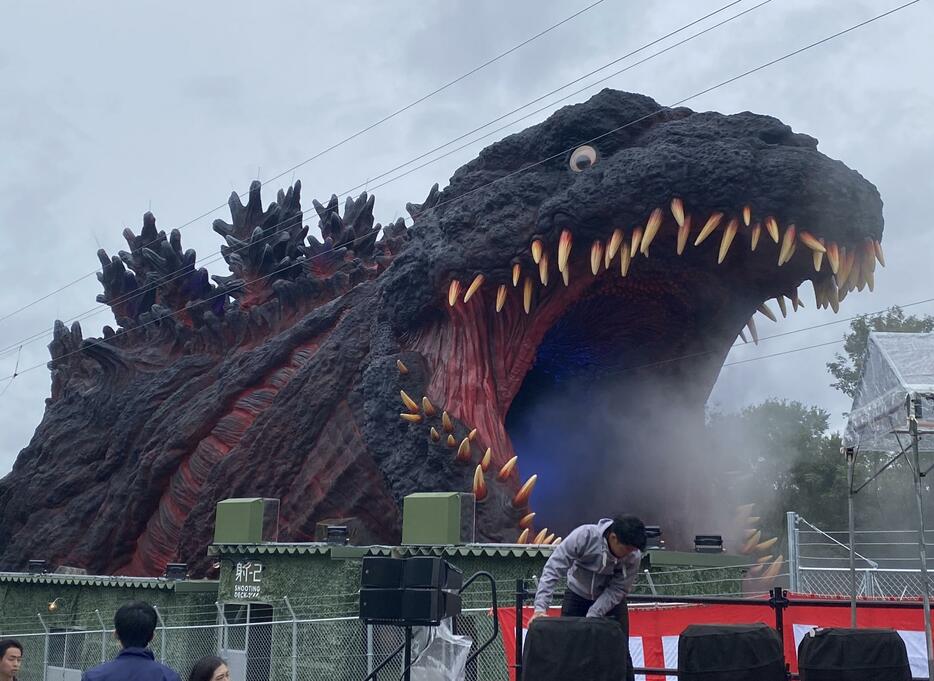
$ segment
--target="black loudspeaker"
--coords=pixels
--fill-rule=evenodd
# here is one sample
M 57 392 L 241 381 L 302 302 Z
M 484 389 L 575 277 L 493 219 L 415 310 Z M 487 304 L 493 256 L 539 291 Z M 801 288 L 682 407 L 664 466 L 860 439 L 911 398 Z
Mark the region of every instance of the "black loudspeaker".
M 403 607 L 402 602 L 403 590 L 399 588 L 362 588 L 360 592 L 359 611 L 359 618 L 368 623 L 392 623 L 400 620 Z
M 680 635 L 678 645 L 678 681 L 786 681 L 785 666 L 781 641 L 776 631 L 764 623 L 733 625 L 690 625 Z
M 800 678 L 804 681 L 908 681 L 912 678 L 905 644 L 896 631 L 888 629 L 866 629 L 826 628 L 810 633 L 803 638 L 798 648 L 798 662 Z
M 404 573 L 406 561 L 402 559 L 386 557 L 364 557 L 362 563 L 361 584 L 362 588 L 370 587 L 384 589 L 401 588 L 403 584 Z
M 412 557 L 405 560 L 403 587 L 408 588 L 429 588 L 451 590 L 459 590 L 463 584 L 463 574 L 444 560 L 438 557 L 426 556 L 422 557 Z
M 461 610 L 461 598 L 458 593 L 436 589 L 393 589 L 363 588 L 360 592 L 360 605 L 359 618 L 368 623 L 428 626 L 437 625 L 444 619 L 458 615 Z
M 522 677 L 523 681 L 620 681 L 626 678 L 628 640 L 618 621 L 609 618 L 563 617 L 540 617 L 532 621 L 524 642 Z

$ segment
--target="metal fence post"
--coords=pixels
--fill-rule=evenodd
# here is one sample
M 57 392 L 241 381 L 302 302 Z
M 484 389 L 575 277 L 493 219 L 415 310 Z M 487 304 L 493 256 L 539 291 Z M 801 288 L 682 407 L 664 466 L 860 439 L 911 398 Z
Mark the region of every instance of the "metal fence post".
M 793 594 L 799 592 L 799 575 L 798 571 L 799 561 L 797 513 L 793 511 L 786 512 L 786 529 L 788 540 L 789 572 L 790 590 Z
M 48 673 L 49 651 L 49 640 L 50 632 L 40 613 L 37 612 L 36 614 L 44 631 L 44 641 L 42 675 L 43 681 L 47 681 Z
M 214 602 L 218 612 L 217 639 L 217 655 L 221 657 L 224 649 L 226 649 L 226 638 L 227 628 L 226 619 L 224 614 L 223 607 L 219 602 Z
M 106 660 L 106 644 L 107 630 L 102 617 L 99 610 L 95 608 L 95 613 L 97 617 L 101 627 L 101 653 L 100 662 L 103 664 Z
M 297 677 L 297 620 L 295 613 L 287 596 L 283 596 L 283 599 L 288 609 L 292 622 L 291 662 L 291 677 L 292 681 L 296 681 Z
M 768 604 L 773 608 L 775 615 L 775 628 L 779 636 L 782 646 L 784 656 L 784 609 L 789 606 L 789 602 L 786 592 L 780 587 L 772 587 Z
M 165 648 L 165 639 L 166 635 L 165 630 L 165 624 L 162 616 L 157 606 L 153 606 L 157 616 L 157 620 L 161 635 L 160 636 L 161 641 L 160 644 L 160 661 L 164 664 L 166 663 Z
M 515 633 L 515 648 L 516 660 L 515 667 L 516 673 L 515 678 L 519 680 L 522 676 L 522 667 L 523 641 L 522 637 L 523 627 L 523 617 L 524 601 L 526 596 L 525 583 L 524 578 L 517 578 L 516 582 L 515 605 L 515 614 L 516 618 Z
M 373 675 L 374 667 L 374 649 L 373 624 L 366 624 L 367 666 L 367 671 L 368 677 Z

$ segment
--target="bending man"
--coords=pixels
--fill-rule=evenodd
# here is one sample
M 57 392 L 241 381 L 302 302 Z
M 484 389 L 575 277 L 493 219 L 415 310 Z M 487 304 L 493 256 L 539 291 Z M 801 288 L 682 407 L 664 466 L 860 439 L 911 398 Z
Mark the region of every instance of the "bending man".
M 642 553 L 646 544 L 645 526 L 639 518 L 631 515 L 621 515 L 612 520 L 603 518 L 596 524 L 583 525 L 573 530 L 559 545 L 545 565 L 536 592 L 534 618 L 545 614 L 559 579 L 567 575 L 567 587 L 562 604 L 562 616 L 581 617 L 611 617 L 617 619 L 623 628 L 628 642 L 628 612 L 626 599 L 638 574 Z M 633 678 L 632 664 L 627 645 L 627 678 Z

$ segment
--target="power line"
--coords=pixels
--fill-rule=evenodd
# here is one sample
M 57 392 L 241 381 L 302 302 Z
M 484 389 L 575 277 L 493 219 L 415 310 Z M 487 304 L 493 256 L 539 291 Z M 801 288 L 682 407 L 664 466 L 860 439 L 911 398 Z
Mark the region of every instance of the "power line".
M 469 77 L 597 6 L 606 0 L 597 0 L 567 17 L 519 43 L 448 82 L 339 141 L 319 151 L 297 164 L 262 182 L 261 187 L 282 177 L 355 139 Z M 39 303 L 96 274 L 96 270 L 82 276 L 39 298 L 15 310 L 0 317 L 1 322 Z M 180 230 L 224 208 L 228 204 L 225 202 L 176 227 Z M 248 195 L 249 191 L 239 193 L 240 199 Z M 141 247 L 152 246 L 158 239 Z
M 353 192 L 366 186 L 372 180 L 382 178 L 469 136 L 596 73 L 601 71 L 618 62 L 693 26 L 743 1 L 734 0 L 729 3 L 614 60 L 480 126 L 393 168 L 341 192 L 339 196 L 348 196 Z M 491 131 L 486 134 L 377 185 L 373 189 L 385 186 L 512 126 L 590 88 L 659 56 L 769 3 L 771 0 L 764 1 L 724 20 L 624 68 Z M 186 268 L 182 267 L 151 284 L 118 297 L 112 301 L 89 309 L 65 321 L 66 324 L 89 318 L 107 310 L 111 306 L 121 304 L 189 274 Z M 28 343 L 50 336 L 50 331 L 43 329 L 18 342 Z M 201 268 L 224 258 L 220 250 L 200 261 Z M 290 219 L 265 238 L 272 237 L 295 224 Z M 249 241 L 241 246 L 230 250 L 229 253 L 236 253 L 252 246 Z M 314 209 L 306 209 L 301 212 L 302 219 Z M 17 345 L 13 344 L 1 350 L 0 354 Z
M 640 117 L 618 127 L 587 140 L 579 142 L 568 149 L 526 166 L 477 187 L 447 201 L 441 202 L 421 213 L 426 213 L 453 202 L 461 200 L 487 187 L 539 166 L 551 160 L 565 156 L 580 145 L 592 143 L 660 113 L 758 72 L 766 68 L 844 35 L 915 4 L 921 0 L 911 0 L 906 3 L 854 25 L 734 76 L 679 100 L 672 104 Z M 136 327 L 120 330 L 111 337 L 107 341 L 132 331 L 141 329 L 151 324 L 160 322 L 167 317 L 172 317 L 185 310 L 179 310 Z M 291 264 L 244 284 L 246 285 L 260 281 L 295 266 Z M 60 361 L 75 354 L 79 354 L 83 351 L 79 349 L 62 355 L 55 361 Z M 45 366 L 44 362 L 26 368 L 20 374 Z M 226 294 L 222 293 L 203 300 L 204 303 Z M 94 340 L 94 344 L 106 342 L 102 340 Z M 368 238 L 369 235 L 354 240 Z M 788 354 L 790 350 L 780 354 Z

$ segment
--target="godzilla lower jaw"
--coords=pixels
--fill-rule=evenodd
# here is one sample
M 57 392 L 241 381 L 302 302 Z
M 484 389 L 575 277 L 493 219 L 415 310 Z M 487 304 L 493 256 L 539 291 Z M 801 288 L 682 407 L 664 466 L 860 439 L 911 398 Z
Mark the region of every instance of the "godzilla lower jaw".
M 558 389 L 569 371 L 595 385 L 608 377 L 641 376 L 641 388 L 661 380 L 694 385 L 690 399 L 702 407 L 734 339 L 747 333 L 758 343 L 754 312 L 778 321 L 766 300 L 774 297 L 783 316 L 802 305 L 797 285 L 810 278 L 817 306 L 838 311 L 839 302 L 853 289 L 873 288 L 875 261 L 884 264 L 881 244 L 872 240 L 842 244 L 826 240 L 819 234 L 765 215 L 756 221 L 751 206 L 739 206 L 734 216 L 721 211 L 690 211 L 679 198 L 673 198 L 667 211 L 657 207 L 633 230 L 611 229 L 594 237 L 592 228 L 562 227 L 556 235 L 532 237 L 528 251 L 503 264 L 503 281 L 484 273 L 452 278 L 442 294 L 447 317 L 422 330 L 411 346 L 425 357 L 431 374 L 422 406 L 408 398 L 405 419 L 422 423 L 435 446 L 449 448 L 458 461 L 475 467 L 472 488 L 480 501 L 487 496 L 487 474 L 492 466 L 498 484 L 506 484 L 519 520 L 520 542 L 548 540 L 548 532 L 531 533 L 529 501 L 538 476 L 519 478 L 516 453 L 506 424 L 516 397 L 529 391 Z M 429 422 L 440 409 L 440 429 Z

